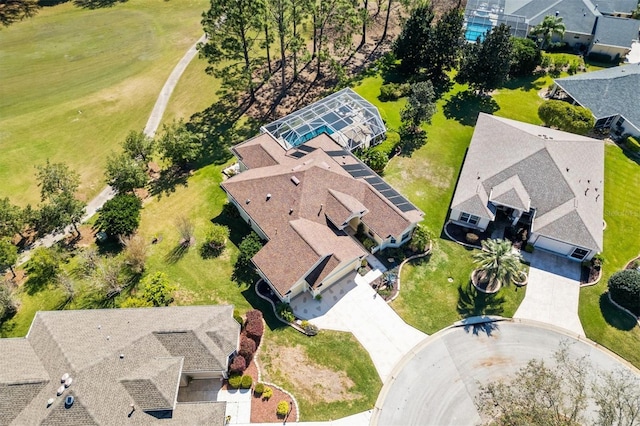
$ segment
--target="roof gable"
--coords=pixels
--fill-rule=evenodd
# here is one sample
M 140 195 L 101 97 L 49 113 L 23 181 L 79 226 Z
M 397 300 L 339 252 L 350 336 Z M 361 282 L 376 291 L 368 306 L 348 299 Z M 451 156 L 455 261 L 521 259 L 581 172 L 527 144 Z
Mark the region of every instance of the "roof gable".
M 120 380 L 124 387 L 131 396 L 137 406 L 145 411 L 164 410 L 172 410 L 175 405 L 177 393 L 183 362 L 183 358 L 155 358 Z
M 535 230 L 535 232 L 541 235 L 547 236 L 585 248 L 602 250 L 602 245 L 596 242 L 588 228 L 585 225 L 585 223 L 576 210 L 572 210 L 554 221 L 541 228 Z

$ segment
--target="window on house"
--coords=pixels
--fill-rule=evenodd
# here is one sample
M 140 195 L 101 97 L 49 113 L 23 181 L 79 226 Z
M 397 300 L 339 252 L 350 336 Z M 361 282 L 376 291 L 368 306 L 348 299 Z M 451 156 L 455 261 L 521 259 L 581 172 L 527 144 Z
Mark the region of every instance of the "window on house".
M 587 250 L 580 248 L 575 248 L 572 253 L 571 256 L 573 258 L 579 260 L 581 260 L 585 258 L 589 252 L 589 250 Z
M 411 235 L 411 231 L 410 231 L 406 232 L 406 233 L 402 235 L 401 240 L 402 241 L 404 241 L 408 239 Z
M 466 222 L 473 225 L 477 225 L 480 219 L 480 217 L 466 213 L 462 213 L 459 218 L 459 221 Z
M 396 244 L 396 240 L 393 236 L 390 241 L 390 243 L 394 244 L 395 242 Z
M 620 117 L 618 121 L 617 122 L 617 126 L 621 126 L 623 125 L 625 121 L 624 117 Z

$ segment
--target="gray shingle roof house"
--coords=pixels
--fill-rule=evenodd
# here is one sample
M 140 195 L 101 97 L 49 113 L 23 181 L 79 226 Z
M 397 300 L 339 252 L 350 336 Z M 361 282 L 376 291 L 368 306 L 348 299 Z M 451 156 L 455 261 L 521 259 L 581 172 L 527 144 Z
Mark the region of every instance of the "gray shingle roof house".
M 551 96 L 555 95 L 555 90 L 560 89 L 570 96 L 577 103 L 591 110 L 596 120 L 596 128 L 610 128 L 621 134 L 627 133 L 640 137 L 640 64 L 633 64 L 614 67 L 593 72 L 579 74 L 554 80 L 556 87 Z
M 423 213 L 385 182 L 375 173 L 324 132 L 296 148 L 285 149 L 270 133 L 264 133 L 234 147 L 233 151 L 240 164 L 241 173 L 225 181 L 221 185 L 244 219 L 267 243 L 252 259 L 259 273 L 282 300 L 289 300 L 301 292 L 310 291 L 314 297 L 360 266 L 361 260 L 369 254 L 352 236 L 360 224 L 375 243 L 374 251 L 389 247 L 398 247 L 409 240 L 415 227 L 422 219 Z
M 640 21 L 629 19 L 632 11 L 636 9 L 638 3 L 634 0 L 612 0 L 606 1 L 584 0 L 469 0 L 465 13 L 468 28 L 475 35 L 474 28 L 478 25 L 486 29 L 504 23 L 512 27 L 512 35 L 520 37 L 526 36 L 531 29 L 543 21 L 546 16 L 558 16 L 562 18 L 566 28 L 562 41 L 573 47 L 582 47 L 588 53 L 607 55 L 612 59 L 624 57 L 630 50 L 633 40 L 637 40 L 640 27 Z
M 184 307 L 86 310 L 37 312 L 26 338 L 0 339 L 0 423 L 20 425 L 45 424 L 93 425 L 140 424 L 224 424 L 225 403 L 207 401 L 185 404 L 177 403 L 179 391 L 193 378 L 220 378 L 226 375 L 229 356 L 236 351 L 239 337 L 239 324 L 232 318 L 233 306 L 195 306 Z M 64 401 L 70 395 L 75 398 L 71 406 Z M 64 381 L 67 377 L 69 386 L 65 387 Z
M 603 237 L 604 145 L 602 141 L 481 113 L 470 144 L 451 205 L 450 221 L 459 225 L 484 231 L 490 223 L 497 219 L 509 221 L 513 226 L 520 222 L 530 224 L 529 242 L 536 247 L 575 260 L 589 259 L 602 250 Z

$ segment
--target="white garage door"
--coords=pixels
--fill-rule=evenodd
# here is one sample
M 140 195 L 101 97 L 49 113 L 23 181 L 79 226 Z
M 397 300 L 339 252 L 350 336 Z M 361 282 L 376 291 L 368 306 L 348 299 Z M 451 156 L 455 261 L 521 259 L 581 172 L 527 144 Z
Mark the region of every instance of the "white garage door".
M 572 252 L 575 247 L 572 245 L 542 236 L 539 236 L 536 241 L 534 247 L 549 251 L 562 255 L 567 256 Z

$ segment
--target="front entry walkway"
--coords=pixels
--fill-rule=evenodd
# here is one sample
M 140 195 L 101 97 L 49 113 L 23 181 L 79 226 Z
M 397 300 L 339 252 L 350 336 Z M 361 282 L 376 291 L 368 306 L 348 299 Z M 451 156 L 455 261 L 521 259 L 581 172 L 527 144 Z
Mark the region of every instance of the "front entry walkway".
M 578 308 L 580 285 L 581 264 L 537 249 L 533 254 L 524 253 L 526 260 L 531 261 L 528 283 L 525 297 L 515 314 L 513 318 L 520 318 L 538 321 L 566 329 L 580 336 L 585 336 L 578 314 Z
M 307 320 L 321 328 L 351 332 L 369 353 L 381 379 L 385 383 L 393 368 L 402 357 L 427 336 L 427 335 L 405 323 L 370 286 L 359 274 L 353 273 L 323 292 L 323 296 L 320 301 L 313 299 L 307 292 L 295 297 L 290 304 L 296 316 Z

